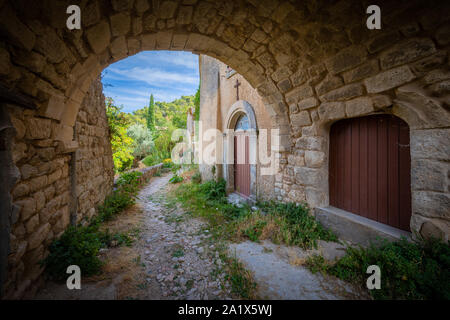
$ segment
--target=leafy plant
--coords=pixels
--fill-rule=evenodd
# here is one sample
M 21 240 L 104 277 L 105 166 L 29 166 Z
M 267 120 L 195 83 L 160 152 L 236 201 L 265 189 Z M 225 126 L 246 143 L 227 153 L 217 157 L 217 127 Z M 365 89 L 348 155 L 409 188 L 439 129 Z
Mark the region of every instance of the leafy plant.
M 202 180 L 201 173 L 198 171 L 197 171 L 192 175 L 191 180 L 193 183 L 200 184 Z
M 381 244 L 373 244 L 367 248 L 361 247 L 349 247 L 345 256 L 333 264 L 326 263 L 323 258 L 316 257 L 308 259 L 307 266 L 314 272 L 320 271 L 328 273 L 347 281 L 352 282 L 366 288 L 367 275 L 366 271 L 368 266 L 373 265 L 379 266 L 381 271 L 381 290 L 371 290 L 370 294 L 376 299 L 450 299 L 450 245 L 434 239 L 411 242 L 403 239 L 396 242 L 385 241 Z
M 180 176 L 176 174 L 174 176 L 169 179 L 169 182 L 173 184 L 179 183 L 183 181 L 183 177 Z
M 66 229 L 60 238 L 54 241 L 49 248 L 50 253 L 41 263 L 46 266 L 46 272 L 53 280 L 63 280 L 67 278 L 66 270 L 69 265 L 78 265 L 81 269 L 84 276 L 91 276 L 101 272 L 102 262 L 98 257 L 99 251 L 103 247 L 124 245 L 131 246 L 133 239 L 128 233 L 118 233 L 112 234 L 108 231 L 100 231 L 100 224 L 111 219 L 126 208 L 134 204 L 134 196 L 139 185 L 140 172 L 125 173 L 121 175 L 118 181 L 118 188 L 109 196 L 105 200 L 104 204 L 99 206 L 97 215 L 91 219 L 89 226 L 71 226 Z

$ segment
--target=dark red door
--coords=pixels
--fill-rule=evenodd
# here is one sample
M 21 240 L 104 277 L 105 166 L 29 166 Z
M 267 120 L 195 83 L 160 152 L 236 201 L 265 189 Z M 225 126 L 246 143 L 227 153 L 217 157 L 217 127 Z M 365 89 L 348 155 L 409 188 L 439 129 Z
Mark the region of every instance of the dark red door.
M 249 139 L 248 135 L 236 133 L 234 140 L 234 185 L 236 192 L 237 192 L 247 197 L 250 196 L 250 175 L 249 152 Z
M 409 231 L 411 214 L 409 126 L 402 120 L 392 115 L 374 115 L 360 118 L 342 120 L 332 125 L 330 133 L 329 185 L 330 197 L 330 205 L 397 228 Z

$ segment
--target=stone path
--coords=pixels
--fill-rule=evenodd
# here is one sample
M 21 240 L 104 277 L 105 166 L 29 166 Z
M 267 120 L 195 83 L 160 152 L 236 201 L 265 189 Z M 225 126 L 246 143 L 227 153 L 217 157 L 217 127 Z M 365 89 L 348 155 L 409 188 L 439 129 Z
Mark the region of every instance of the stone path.
M 142 237 L 144 242 L 139 245 L 139 249 L 148 275 L 148 283 L 153 284 L 142 298 L 153 299 L 224 299 L 231 298 L 230 285 L 225 279 L 225 274 L 219 271 L 223 264 L 214 246 L 209 241 L 210 235 L 206 224 L 198 219 L 193 218 L 177 205 L 167 206 L 165 194 L 170 175 L 153 180 L 151 184 L 140 192 L 138 201 L 144 210 L 146 222 Z
M 302 266 L 308 254 L 318 253 L 319 249 L 324 257 L 334 261 L 335 257 L 343 254 L 342 246 L 337 244 L 329 243 L 321 243 L 318 250 L 314 250 L 307 252 L 299 248 L 276 245 L 267 240 L 257 243 L 248 241 L 236 244 L 231 244 L 229 248 L 230 254 L 235 256 L 243 263 L 246 268 L 252 272 L 255 280 L 258 284 L 257 293 L 260 298 L 265 299 L 304 300 L 330 300 L 353 299 L 368 299 L 367 294 L 359 289 L 345 282 L 333 277 L 325 276 L 319 273 L 313 274 L 307 268 Z
M 226 299 L 239 298 L 232 295 L 230 287 L 223 271 L 223 264 L 211 238 L 206 223 L 185 212 L 177 203 L 169 202 L 166 196 L 170 186 L 169 181 L 171 174 L 160 177 L 154 177 L 149 184 L 140 191 L 135 208 L 138 212 L 140 229 L 140 237 L 131 248 L 115 248 L 103 250 L 107 262 L 104 274 L 99 278 L 88 279 L 82 282 L 82 290 L 69 291 L 64 284 L 47 283 L 46 287 L 38 294 L 37 299 L 216 299 Z M 254 279 L 258 285 L 258 297 L 265 299 L 364 299 L 368 296 L 350 285 L 340 280 L 312 273 L 301 265 L 307 253 L 299 248 L 275 245 L 268 241 L 257 243 L 248 241 L 229 245 L 229 255 L 237 257 L 253 274 Z M 343 253 L 342 246 L 336 244 L 322 242 L 320 246 L 322 255 L 331 260 Z M 128 214 L 124 213 L 116 219 L 119 224 L 127 224 Z M 118 262 L 118 266 L 112 267 L 116 260 L 123 260 L 126 264 Z M 128 225 L 136 224 L 134 219 Z

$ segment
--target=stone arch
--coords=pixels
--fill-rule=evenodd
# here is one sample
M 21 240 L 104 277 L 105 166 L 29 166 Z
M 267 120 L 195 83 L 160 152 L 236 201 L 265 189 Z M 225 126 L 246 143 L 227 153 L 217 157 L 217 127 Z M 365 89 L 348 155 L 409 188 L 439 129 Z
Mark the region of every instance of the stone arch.
M 240 116 L 244 115 L 248 116 L 250 127 L 248 131 L 249 141 L 250 163 L 250 198 L 252 201 L 256 200 L 257 190 L 257 161 L 258 139 L 258 129 L 255 112 L 250 103 L 244 100 L 239 100 L 231 106 L 225 119 L 226 127 L 226 133 L 224 133 L 223 156 L 225 166 L 224 177 L 227 183 L 227 192 L 234 192 L 234 130 L 237 122 Z
M 89 87 L 102 70 L 112 63 L 143 50 L 184 50 L 211 56 L 227 64 L 245 77 L 261 96 L 272 119 L 273 127 L 280 129 L 282 146 L 279 151 L 280 171 L 275 175 L 274 194 L 279 201 L 307 201 L 312 208 L 326 204 L 326 198 L 321 191 L 326 157 L 313 162 L 312 153 L 326 152 L 327 144 L 326 131 L 322 124 L 330 120 L 383 110 L 392 110 L 410 125 L 412 154 L 423 174 L 413 172 L 413 217 L 415 230 L 449 239 L 450 219 L 447 208 L 450 201 L 448 174 L 450 158 L 448 108 L 448 76 L 450 3 L 443 1 L 380 1 L 383 15 L 383 30 L 368 30 L 365 24 L 367 3 L 358 0 L 322 1 L 307 2 L 282 0 L 261 1 L 111 0 L 74 1 L 80 5 L 82 14 L 82 30 L 69 31 L 66 27 L 66 9 L 71 1 L 33 1 L 0 1 L 0 93 L 2 97 L 11 95 L 30 102 L 26 107 L 15 107 L 14 126 L 22 131 L 13 148 L 15 161 L 31 161 L 37 146 L 43 157 L 57 156 L 52 163 L 57 170 L 53 173 L 45 171 L 36 177 L 23 176 L 12 192 L 14 201 L 27 208 L 27 220 L 39 213 L 32 195 L 53 182 L 65 196 L 44 201 L 45 208 L 59 204 L 67 208 L 67 164 L 70 156 L 64 154 L 78 149 L 73 137 L 73 122 Z M 44 244 L 58 236 L 64 224 L 59 225 L 57 233 L 47 222 L 41 222 L 32 237 L 24 234 L 23 220 L 12 229 L 11 281 L 6 285 L 8 294 L 20 297 L 26 292 L 33 292 L 41 270 L 34 266 L 25 266 L 28 278 L 24 276 L 24 255 L 34 258 L 42 256 Z M 33 245 L 26 244 L 31 237 L 34 241 Z

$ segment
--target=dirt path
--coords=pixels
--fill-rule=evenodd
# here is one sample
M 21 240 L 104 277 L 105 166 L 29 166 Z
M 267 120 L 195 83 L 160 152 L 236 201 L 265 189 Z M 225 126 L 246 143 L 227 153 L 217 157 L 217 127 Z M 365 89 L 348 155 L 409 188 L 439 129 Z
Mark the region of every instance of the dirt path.
M 221 271 L 223 263 L 220 259 L 214 246 L 209 239 L 209 231 L 205 223 L 186 214 L 177 204 L 168 202 L 166 196 L 170 185 L 168 184 L 171 174 L 160 177 L 154 177 L 139 193 L 136 204 L 133 208 L 119 215 L 108 227 L 114 231 L 138 228 L 139 238 L 131 248 L 126 247 L 107 249 L 102 250 L 102 258 L 106 263 L 102 275 L 82 280 L 82 290 L 68 290 L 65 284 L 58 284 L 49 281 L 45 288 L 37 295 L 36 299 L 200 299 L 231 299 L 230 286 L 225 279 L 225 274 Z

